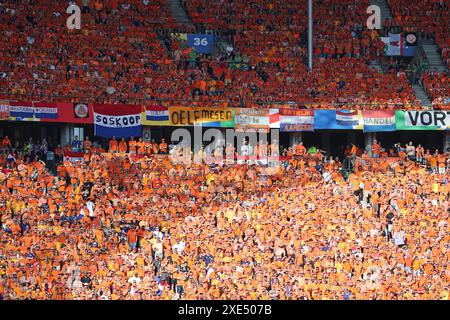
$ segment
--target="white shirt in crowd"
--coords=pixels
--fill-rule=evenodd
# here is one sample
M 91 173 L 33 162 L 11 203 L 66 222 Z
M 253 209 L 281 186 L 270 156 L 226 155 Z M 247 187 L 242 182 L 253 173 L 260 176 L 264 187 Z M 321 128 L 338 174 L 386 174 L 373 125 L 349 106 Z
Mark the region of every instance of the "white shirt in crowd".
M 406 152 L 408 156 L 415 156 L 416 148 L 414 146 L 410 145 L 409 144 L 406 148 Z
M 93 202 L 89 200 L 86 204 L 86 206 L 89 212 L 89 216 L 92 217 L 94 217 L 95 213 L 94 215 L 94 204 Z
M 405 233 L 402 231 L 398 231 L 400 232 L 395 232 L 394 235 L 393 234 L 395 244 L 400 246 L 405 244 L 404 239 L 405 241 Z
M 179 255 L 181 255 L 183 253 L 185 246 L 185 242 L 181 241 L 177 243 L 172 246 L 173 251 L 174 251 Z
M 325 182 L 329 182 L 331 178 L 331 174 L 329 172 L 325 171 L 323 174 L 323 177 Z
M 142 281 L 141 280 L 139 277 L 133 276 L 128 279 L 128 283 L 132 284 L 134 283 L 138 284 Z
M 248 156 L 253 153 L 253 147 L 249 145 L 242 145 L 241 150 L 242 156 Z

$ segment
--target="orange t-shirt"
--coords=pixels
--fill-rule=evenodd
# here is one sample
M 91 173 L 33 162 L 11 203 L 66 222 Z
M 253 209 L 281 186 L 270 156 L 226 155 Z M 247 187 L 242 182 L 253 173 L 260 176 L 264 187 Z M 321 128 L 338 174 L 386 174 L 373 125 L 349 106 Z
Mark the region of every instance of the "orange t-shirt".
M 118 144 L 117 140 L 110 140 L 109 143 L 109 151 L 112 152 L 118 151 L 117 150 L 118 146 Z

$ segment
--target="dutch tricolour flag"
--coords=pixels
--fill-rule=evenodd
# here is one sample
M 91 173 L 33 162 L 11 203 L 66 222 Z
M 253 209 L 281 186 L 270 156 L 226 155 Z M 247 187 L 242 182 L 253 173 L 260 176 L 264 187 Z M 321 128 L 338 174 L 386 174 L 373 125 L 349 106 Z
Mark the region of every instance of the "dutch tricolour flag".
M 395 119 L 395 110 L 372 110 L 374 111 L 362 110 L 362 114 L 364 126 L 363 127 L 364 132 L 387 132 L 396 130 Z
M 147 121 L 158 122 L 169 121 L 169 112 L 167 108 L 163 106 L 147 106 L 145 107 L 146 111 L 146 119 Z
M 47 119 L 54 119 L 58 118 L 58 108 L 55 106 L 35 106 L 35 116 L 36 118 Z
M 94 121 L 95 135 L 108 138 L 112 137 L 121 138 L 140 137 L 142 134 L 142 121 L 141 106 L 137 105 L 118 105 L 94 104 L 93 108 L 94 114 Z
M 34 108 L 32 102 L 10 102 L 9 113 L 10 113 L 10 117 L 13 117 L 17 119 L 15 120 L 19 120 L 25 118 L 33 118 L 34 116 Z
M 359 120 L 358 111 L 357 111 L 340 110 L 342 111 L 336 110 L 336 123 L 341 125 L 344 126 L 355 126 L 359 125 Z

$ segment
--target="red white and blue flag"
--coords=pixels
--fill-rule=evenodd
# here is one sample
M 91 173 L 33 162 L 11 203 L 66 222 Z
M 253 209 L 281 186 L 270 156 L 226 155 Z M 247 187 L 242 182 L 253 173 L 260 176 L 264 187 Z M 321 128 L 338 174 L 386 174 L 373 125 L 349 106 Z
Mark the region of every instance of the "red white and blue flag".
M 143 123 L 145 125 L 169 125 L 169 113 L 168 108 L 163 106 L 154 105 L 152 106 L 145 106 L 145 117 Z
M 34 116 L 34 109 L 33 104 L 31 101 L 27 102 L 16 102 L 11 101 L 9 109 L 10 117 L 14 119 L 11 120 L 22 120 L 28 118 L 33 118 Z
M 94 118 L 94 123 L 95 135 L 108 138 L 112 137 L 121 138 L 140 137 L 142 134 L 142 120 L 141 105 L 127 105 L 121 104 L 117 105 L 101 104 L 93 104 Z
M 343 126 L 355 126 L 359 125 L 359 115 L 357 110 L 353 111 L 347 110 L 336 110 L 336 123 Z
M 362 110 L 363 124 L 363 128 L 364 132 L 387 132 L 396 130 L 395 119 L 395 110 L 384 110 L 370 111 Z
M 35 103 L 34 104 L 34 114 L 35 118 L 44 119 L 54 119 L 58 118 L 58 108 L 56 104 L 37 102 Z

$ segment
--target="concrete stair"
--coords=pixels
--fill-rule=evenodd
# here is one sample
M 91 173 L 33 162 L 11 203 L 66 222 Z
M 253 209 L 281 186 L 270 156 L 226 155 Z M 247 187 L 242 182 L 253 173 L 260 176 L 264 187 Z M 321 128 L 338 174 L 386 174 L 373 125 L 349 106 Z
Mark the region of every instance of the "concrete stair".
M 157 35 L 159 40 L 159 42 L 162 48 L 164 48 L 164 49 L 166 53 L 169 57 L 173 58 L 173 54 L 167 42 L 168 42 L 165 33 L 160 30 L 161 31 L 157 31 Z
M 376 5 L 380 7 L 381 15 L 381 20 L 383 26 L 383 23 L 386 19 L 389 20 L 393 18 L 391 10 L 386 0 L 372 0 L 370 1 L 371 5 Z
M 426 106 L 431 107 L 431 103 L 432 103 L 428 97 L 423 87 L 419 85 L 414 85 L 413 83 L 412 87 L 415 92 L 416 97 L 421 101 L 423 106 Z
M 179 23 L 182 24 L 192 25 L 192 22 L 186 11 L 183 6 L 180 0 L 168 0 L 169 10 L 170 13 L 174 20 Z
M 439 72 L 444 72 L 448 71 L 448 69 L 444 63 L 438 50 L 439 50 L 438 47 L 432 38 L 431 40 L 421 40 L 421 44 L 423 48 L 424 52 L 429 64 L 430 68 L 432 71 L 436 70 Z
M 176 22 L 181 24 L 194 26 L 194 25 L 188 14 L 184 8 L 180 0 L 168 0 L 169 10 L 172 17 Z M 221 38 L 217 38 L 211 52 L 212 56 L 216 56 L 216 55 L 225 53 L 225 49 L 228 44 L 226 40 Z M 198 26 L 196 26 L 197 32 L 201 33 L 206 32 L 204 33 L 209 33 L 212 31 L 204 31 L 206 30 L 199 31 Z

